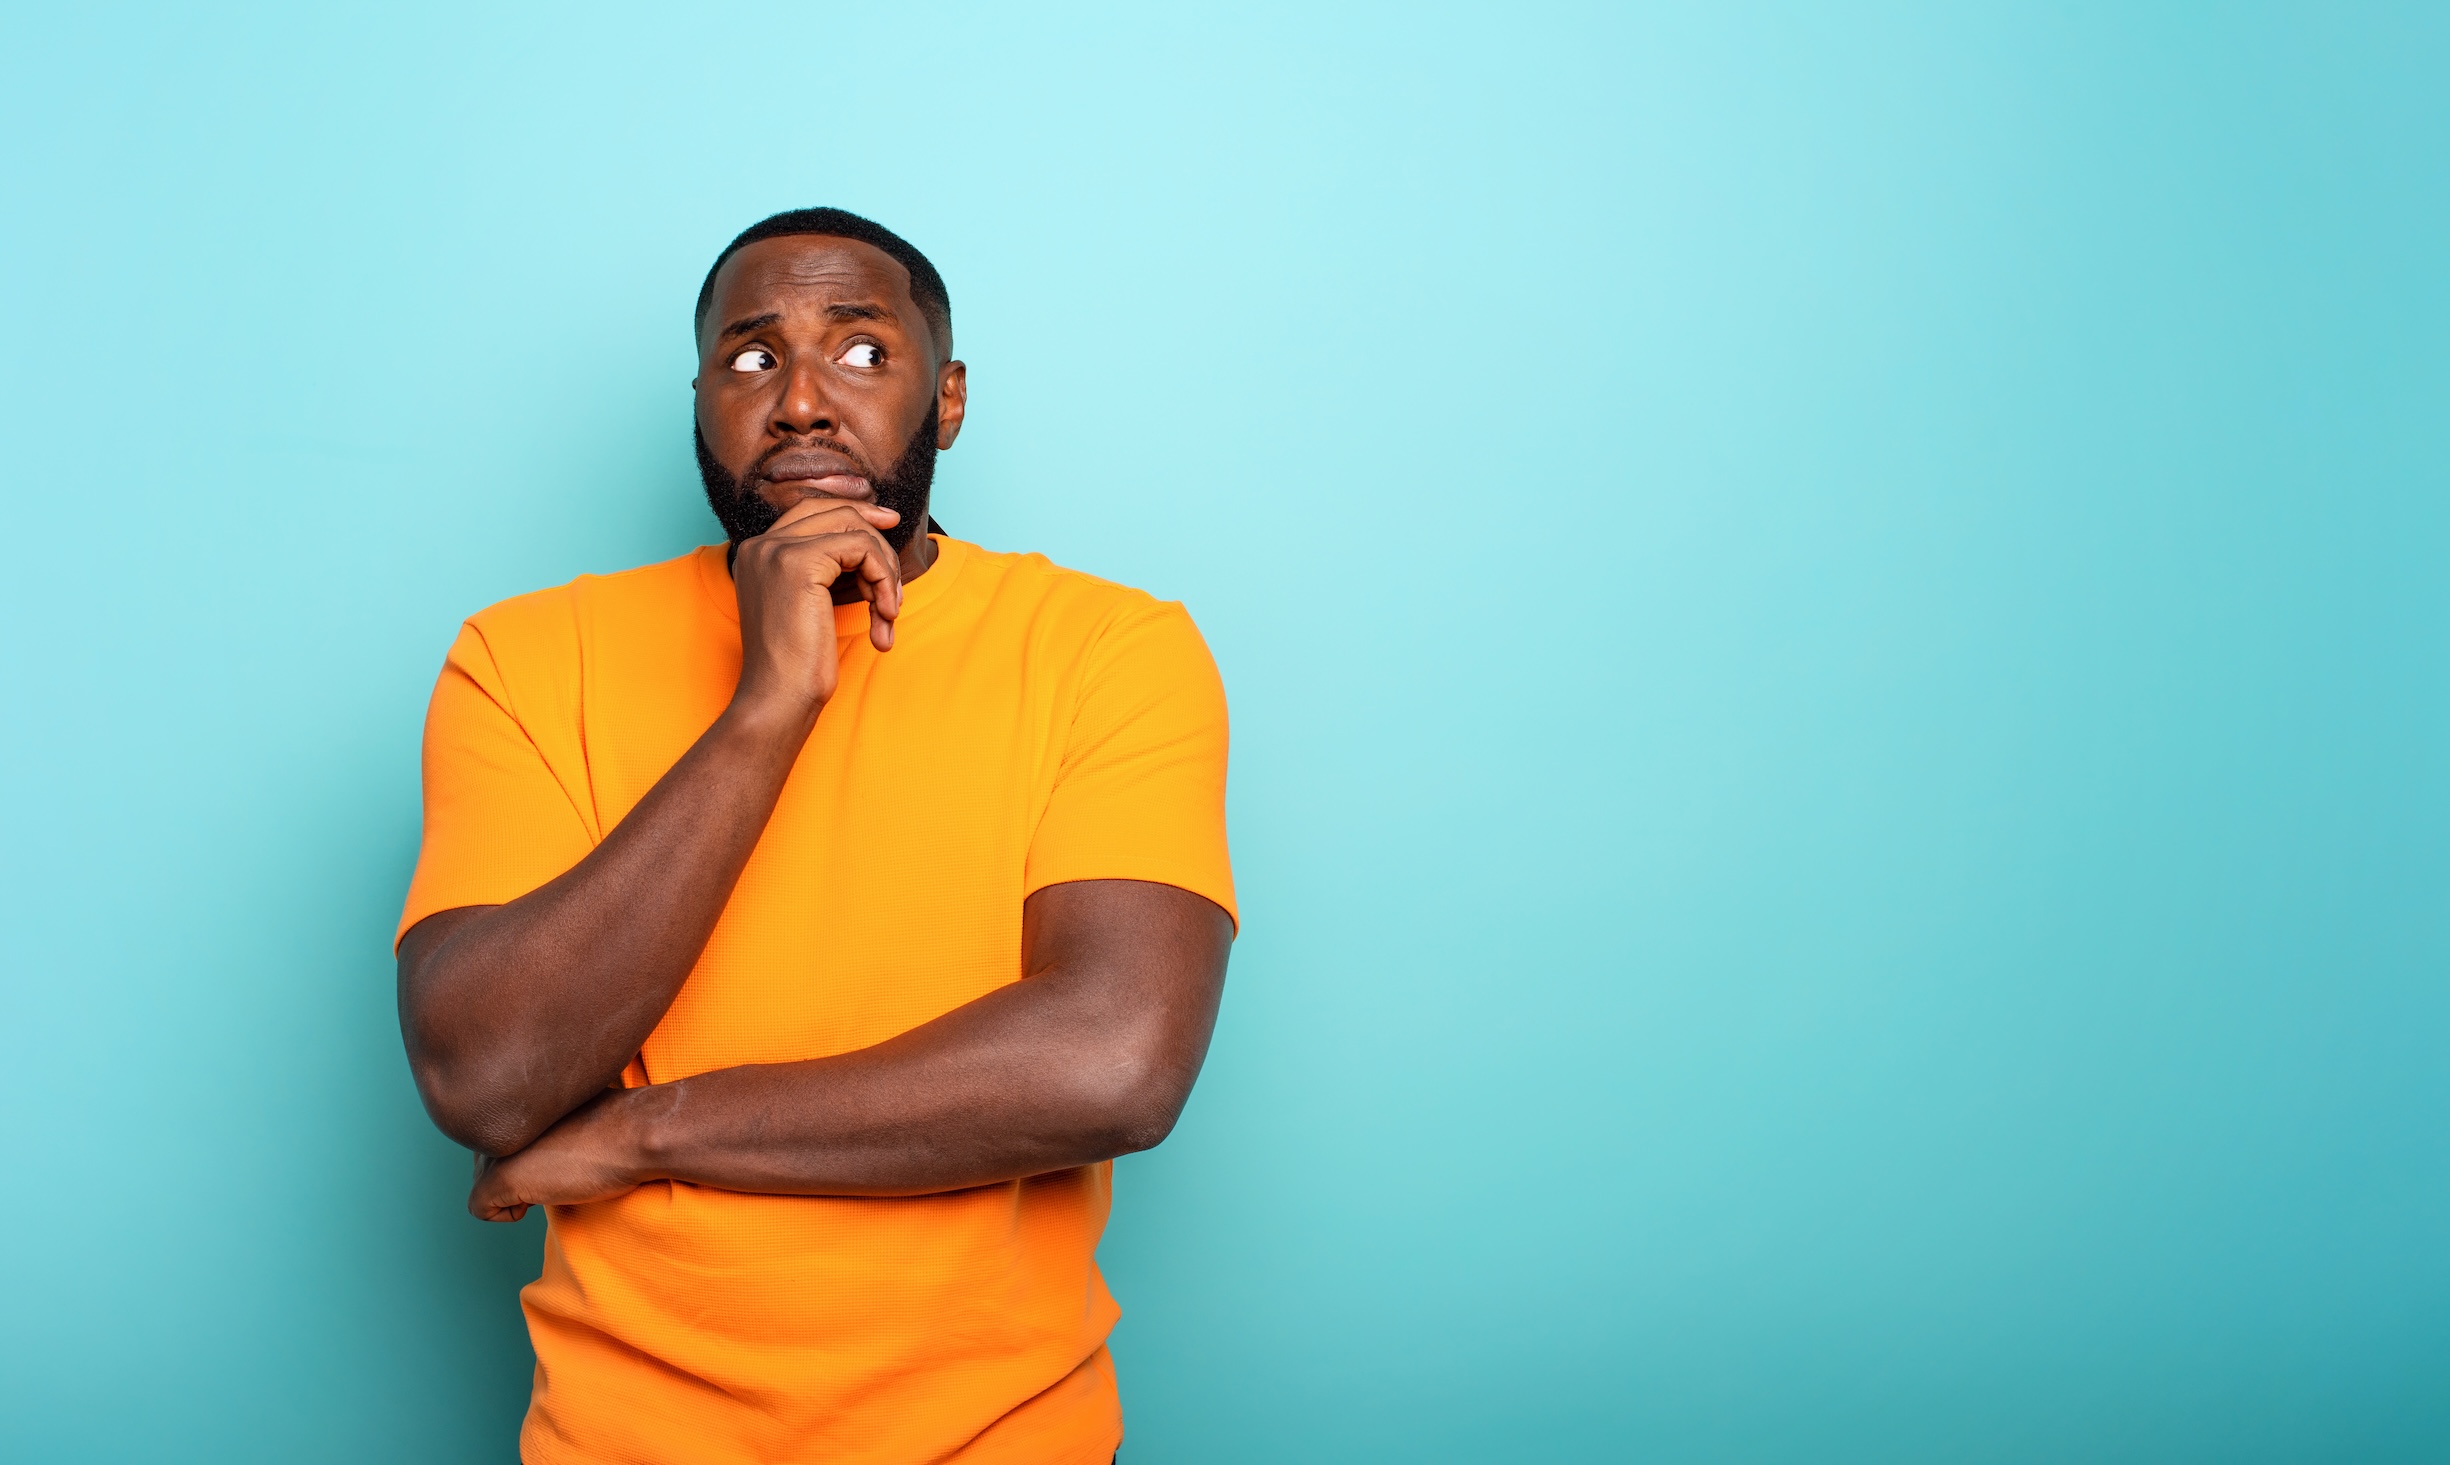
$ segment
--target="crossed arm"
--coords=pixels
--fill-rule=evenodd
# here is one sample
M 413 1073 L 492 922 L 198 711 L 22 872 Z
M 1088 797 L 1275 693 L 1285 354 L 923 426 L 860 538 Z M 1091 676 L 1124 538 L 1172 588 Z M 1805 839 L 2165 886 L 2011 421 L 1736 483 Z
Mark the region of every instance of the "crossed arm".
M 530 1204 L 589 1202 L 659 1178 L 775 1194 L 898 1195 L 992 1183 L 1106 1159 L 1158 1143 L 1172 1127 L 1205 1055 L 1233 933 L 1231 918 L 1207 899 L 1164 884 L 1110 879 L 1047 886 L 1025 902 L 1021 979 L 875 1047 L 813 1061 L 733 1067 L 633 1090 L 611 1087 L 678 993 L 714 927 L 832 683 L 831 600 L 812 638 L 758 623 L 754 597 L 779 571 L 751 558 L 749 541 L 740 558 L 745 661 L 740 692 L 715 724 L 583 861 L 556 880 L 508 904 L 447 910 L 420 921 L 399 944 L 399 1013 L 418 1090 L 437 1126 L 481 1156 L 469 1209 L 486 1220 L 516 1220 Z M 805 655 L 820 670 L 815 697 L 770 696 L 759 647 L 785 662 Z M 820 531 L 841 511 L 797 521 Z M 835 543 L 824 552 L 845 559 L 858 547 Z

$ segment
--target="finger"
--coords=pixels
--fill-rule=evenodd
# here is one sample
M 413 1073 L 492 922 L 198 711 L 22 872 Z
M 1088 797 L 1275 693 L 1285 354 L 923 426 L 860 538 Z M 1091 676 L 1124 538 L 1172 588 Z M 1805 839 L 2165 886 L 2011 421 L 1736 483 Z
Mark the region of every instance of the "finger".
M 488 1222 L 516 1221 L 525 1214 L 529 1203 L 505 1191 L 501 1187 L 481 1184 L 470 1195 L 467 1208 L 473 1217 Z
M 862 566 L 862 592 L 871 605 L 870 632 L 872 642 L 879 651 L 891 650 L 896 620 L 902 608 L 902 568 L 899 558 L 878 535 L 874 549 Z
M 861 563 L 862 593 L 870 605 L 869 633 L 872 645 L 880 652 L 890 651 L 894 645 L 895 626 L 901 607 L 901 568 L 898 556 L 892 555 L 879 536 L 876 551 Z
M 830 533 L 885 530 L 897 523 L 900 517 L 891 510 L 862 505 L 838 503 L 804 512 L 795 511 L 795 517 L 779 520 L 761 538 L 784 541 L 818 536 Z
M 839 509 L 853 510 L 867 516 L 890 515 L 898 520 L 899 514 L 872 496 L 860 497 L 819 492 L 803 493 L 778 512 L 777 522 L 781 523 L 806 512 Z
M 870 605 L 873 617 L 890 623 L 901 612 L 901 568 L 899 558 L 876 532 L 864 531 L 832 534 L 793 541 L 790 548 L 820 557 L 826 570 L 821 583 L 830 584 L 845 572 L 857 576 L 859 593 Z M 890 647 L 889 633 L 879 648 Z
M 880 652 L 888 652 L 893 648 L 899 604 L 898 584 L 894 596 L 894 612 L 888 612 L 880 608 L 876 600 L 870 600 L 871 610 L 869 624 L 869 632 L 872 645 Z
M 816 495 L 802 499 L 783 512 L 766 534 L 791 537 L 860 525 L 882 529 L 891 527 L 900 521 L 899 512 L 875 503 Z

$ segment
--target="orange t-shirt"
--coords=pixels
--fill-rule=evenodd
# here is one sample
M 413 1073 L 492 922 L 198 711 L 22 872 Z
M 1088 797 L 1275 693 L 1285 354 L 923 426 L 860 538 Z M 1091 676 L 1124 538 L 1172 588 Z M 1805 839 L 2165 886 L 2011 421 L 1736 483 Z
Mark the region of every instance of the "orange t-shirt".
M 875 1045 L 1020 977 L 1022 902 L 1060 881 L 1121 877 L 1172 884 L 1234 909 L 1222 815 L 1228 732 L 1222 688 L 1206 646 L 1183 608 L 1048 563 L 940 538 L 936 563 L 908 585 L 894 651 L 871 648 L 864 605 L 836 609 L 842 674 L 698 963 L 624 1079 L 635 1086 L 741 1064 L 805 1060 Z M 1092 1257 L 1108 1211 L 1111 1166 L 1102 1164 L 1009 1183 L 911 1198 L 785 1197 L 658 1181 L 604 1203 L 550 1207 L 543 1275 L 521 1293 L 539 1365 L 520 1447 L 526 1462 L 1103 1463 L 1121 1439 L 1121 1417 L 1105 1339 L 1118 1313 Z M 467 621 L 444 666 L 425 729 L 425 837 L 400 930 L 438 911 L 514 900 L 577 864 L 715 720 L 734 690 L 740 659 L 737 606 L 722 546 L 513 599 Z

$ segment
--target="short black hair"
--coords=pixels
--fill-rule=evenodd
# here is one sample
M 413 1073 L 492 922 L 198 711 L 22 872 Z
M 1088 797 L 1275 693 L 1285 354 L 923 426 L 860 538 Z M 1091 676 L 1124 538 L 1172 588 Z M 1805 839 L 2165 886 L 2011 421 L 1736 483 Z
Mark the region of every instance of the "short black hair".
M 909 274 L 911 296 L 926 318 L 939 349 L 950 355 L 952 336 L 949 296 L 941 275 L 920 251 L 896 234 L 873 221 L 841 209 L 822 207 L 782 211 L 741 232 L 722 250 L 708 270 L 697 299 L 693 329 L 701 337 L 716 277 L 724 262 L 743 247 L 770 238 L 801 235 L 820 235 L 851 239 L 872 245 L 900 263 Z

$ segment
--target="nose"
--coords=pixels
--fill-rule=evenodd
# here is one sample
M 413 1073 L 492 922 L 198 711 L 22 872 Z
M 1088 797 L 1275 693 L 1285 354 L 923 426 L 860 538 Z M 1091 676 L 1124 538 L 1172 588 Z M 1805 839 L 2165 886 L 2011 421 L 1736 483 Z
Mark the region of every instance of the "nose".
M 798 361 L 785 373 L 771 423 L 775 431 L 787 436 L 833 433 L 839 420 L 826 397 L 823 375 L 816 362 Z

